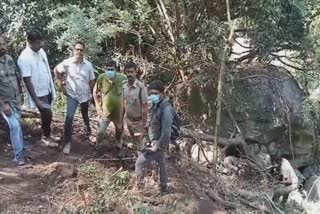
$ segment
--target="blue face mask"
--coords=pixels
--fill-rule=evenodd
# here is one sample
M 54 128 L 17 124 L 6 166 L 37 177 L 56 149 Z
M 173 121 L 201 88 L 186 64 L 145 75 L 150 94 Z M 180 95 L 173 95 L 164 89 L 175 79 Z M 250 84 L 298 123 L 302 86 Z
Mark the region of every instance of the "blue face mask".
M 116 73 L 115 70 L 106 70 L 105 72 L 108 78 L 110 79 L 114 79 L 116 77 Z
M 159 94 L 153 94 L 148 97 L 150 101 L 154 104 L 158 104 L 159 103 L 161 98 Z

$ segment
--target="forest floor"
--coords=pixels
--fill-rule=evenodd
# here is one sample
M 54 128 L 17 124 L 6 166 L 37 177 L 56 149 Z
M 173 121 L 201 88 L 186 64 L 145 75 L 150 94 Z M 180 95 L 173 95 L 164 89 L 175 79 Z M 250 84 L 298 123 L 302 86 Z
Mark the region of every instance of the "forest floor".
M 134 186 L 134 163 L 133 152 L 129 147 L 124 147 L 125 158 L 120 160 L 115 152 L 111 149 L 98 152 L 92 147 L 82 132 L 82 123 L 79 118 L 75 121 L 74 128 L 73 144 L 71 155 L 67 156 L 62 153 L 60 149 L 47 148 L 39 143 L 41 132 L 39 128 L 39 120 L 32 118 L 24 118 L 24 133 L 27 138 L 25 145 L 28 164 L 19 168 L 13 163 L 12 149 L 7 144 L 6 140 L 0 140 L 0 213 L 7 214 L 29 214 L 45 213 L 64 214 L 79 213 L 139 213 L 143 214 L 160 213 L 191 213 L 212 214 L 235 213 L 269 213 L 264 211 L 269 209 L 271 213 L 276 213 L 267 199 L 262 201 L 256 201 L 248 205 L 248 201 L 244 201 L 239 197 L 236 190 L 244 190 L 256 192 L 262 192 L 271 195 L 272 185 L 266 175 L 246 173 L 240 176 L 223 174 L 221 169 L 214 173 L 205 167 L 190 159 L 180 152 L 170 155 L 174 158 L 168 160 L 168 166 L 170 193 L 166 195 L 159 195 L 157 183 L 157 176 L 149 176 L 146 187 L 143 191 L 135 191 Z M 54 134 L 62 136 L 63 131 L 63 118 L 55 118 L 53 125 Z M 227 201 L 232 201 L 235 207 L 224 205 L 220 202 L 211 200 L 207 193 L 212 192 Z M 110 134 L 114 129 L 110 127 Z M 126 138 L 126 143 L 130 140 Z

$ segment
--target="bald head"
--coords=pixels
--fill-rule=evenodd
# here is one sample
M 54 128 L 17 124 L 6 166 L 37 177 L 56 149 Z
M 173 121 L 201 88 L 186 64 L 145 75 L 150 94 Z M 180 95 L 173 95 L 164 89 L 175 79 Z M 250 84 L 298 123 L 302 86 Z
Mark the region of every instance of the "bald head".
M 0 57 L 4 56 L 7 50 L 5 37 L 1 34 L 0 35 Z

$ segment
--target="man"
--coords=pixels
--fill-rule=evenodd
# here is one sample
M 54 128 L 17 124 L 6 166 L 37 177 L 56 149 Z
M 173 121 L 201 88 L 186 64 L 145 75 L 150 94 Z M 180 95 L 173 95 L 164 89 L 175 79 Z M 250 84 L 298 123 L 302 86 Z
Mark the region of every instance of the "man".
M 123 125 L 121 120 L 122 115 L 121 113 L 122 107 L 122 103 L 123 81 L 127 79 L 126 76 L 116 71 L 116 62 L 112 60 L 107 62 L 106 67 L 106 71 L 98 77 L 97 81 L 94 87 L 93 94 L 94 99 L 99 117 L 97 135 L 96 148 L 98 149 L 103 141 L 106 135 L 107 128 L 110 122 L 114 123 L 116 130 L 116 147 L 119 152 L 122 146 L 122 141 Z M 101 94 L 101 102 L 99 99 L 98 94 Z
M 271 159 L 272 163 L 275 167 L 276 171 L 278 172 L 280 176 L 280 180 L 279 184 L 282 185 L 279 187 L 278 185 L 275 189 L 275 191 L 272 200 L 276 202 L 280 199 L 281 196 L 283 196 L 282 203 L 286 203 L 287 200 L 290 193 L 298 188 L 298 178 L 293 168 L 288 160 L 284 158 L 278 153 L 271 155 Z
M 6 42 L 4 36 L 0 35 L 0 111 L 3 117 L 8 124 L 9 128 L 11 142 L 13 149 L 14 154 L 17 165 L 25 165 L 24 155 L 24 151 L 23 138 L 21 126 L 21 88 L 21 76 L 17 71 L 16 66 L 11 56 L 6 54 Z
M 168 193 L 168 188 L 167 184 L 168 180 L 167 172 L 166 159 L 165 152 L 170 142 L 173 120 L 173 109 L 169 101 L 169 98 L 164 95 L 164 84 L 160 81 L 154 81 L 149 85 L 150 94 L 149 99 L 151 100 L 152 104 L 150 120 L 148 130 L 148 135 L 150 140 L 152 144 L 152 148 L 145 148 L 139 156 L 137 160 L 135 166 L 135 171 L 137 178 L 137 187 L 141 189 L 144 185 L 144 180 L 146 168 L 150 163 L 151 161 L 155 160 L 159 166 L 160 172 L 160 189 L 162 193 Z
M 125 66 L 125 70 L 128 80 L 125 81 L 123 87 L 123 96 L 122 113 L 122 117 L 120 121 L 123 121 L 123 116 L 126 115 L 126 120 L 131 137 L 134 139 L 136 149 L 137 149 L 138 153 L 141 152 L 144 147 L 143 143 L 142 138 L 144 134 L 147 121 L 148 113 L 148 98 L 147 91 L 144 85 L 137 78 L 137 66 L 134 62 L 130 61 Z
M 66 154 L 70 154 L 71 145 L 72 137 L 72 128 L 74 116 L 76 109 L 80 103 L 81 112 L 84 123 L 84 130 L 88 138 L 91 134 L 91 130 L 89 120 L 88 111 L 91 99 L 91 91 L 93 90 L 95 77 L 94 74 L 94 69 L 92 65 L 89 61 L 84 58 L 86 47 L 84 43 L 80 41 L 77 41 L 74 46 L 73 53 L 73 57 L 69 58 L 65 60 L 56 67 L 55 67 L 54 71 L 56 78 L 60 81 L 62 90 L 67 97 L 67 113 L 66 117 L 64 130 L 65 144 L 63 151 Z
M 48 61 L 46 54 L 42 48 L 43 44 L 42 37 L 39 31 L 35 30 L 31 30 L 27 32 L 27 47 L 24 49 L 19 57 L 18 62 L 29 96 L 29 106 L 32 108 L 37 107 L 40 112 L 41 118 L 42 135 L 41 140 L 46 146 L 53 147 L 57 147 L 60 138 L 52 136 L 51 129 L 52 115 L 51 106 L 52 102 L 55 97 L 56 93 Z

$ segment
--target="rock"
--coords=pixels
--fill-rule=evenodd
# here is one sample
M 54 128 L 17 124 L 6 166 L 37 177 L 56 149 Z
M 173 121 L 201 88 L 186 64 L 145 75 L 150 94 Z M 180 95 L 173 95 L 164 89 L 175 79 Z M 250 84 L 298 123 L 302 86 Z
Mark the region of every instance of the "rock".
M 320 177 L 318 176 L 311 176 L 306 182 L 304 186 L 304 188 L 307 192 L 307 200 L 310 201 L 318 202 L 320 199 Z
M 64 179 L 69 178 L 76 177 L 78 173 L 74 165 L 69 164 L 65 163 L 57 162 L 55 162 L 47 166 L 46 167 L 44 174 L 49 177 L 60 177 Z
M 316 175 L 314 171 L 311 167 L 305 167 L 307 168 L 303 169 L 302 173 L 305 178 L 308 179 L 313 176 Z
M 238 77 L 232 83 L 227 83 L 228 88 L 232 88 L 230 96 L 228 100 L 229 107 L 247 142 L 266 146 L 273 142 L 277 144 L 277 149 L 281 149 L 283 154 L 287 159 L 292 160 L 294 154 L 295 164 L 296 168 L 311 165 L 313 158 L 313 154 L 315 147 L 314 128 L 310 122 L 313 118 L 307 116 L 303 110 L 304 99 L 308 98 L 295 79 L 286 69 L 273 66 L 252 66 L 237 70 Z M 226 135 L 231 131 L 230 129 L 233 125 L 228 114 L 224 113 L 223 123 L 221 131 Z M 289 129 L 288 116 L 290 120 L 291 134 L 291 141 L 289 135 Z

